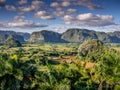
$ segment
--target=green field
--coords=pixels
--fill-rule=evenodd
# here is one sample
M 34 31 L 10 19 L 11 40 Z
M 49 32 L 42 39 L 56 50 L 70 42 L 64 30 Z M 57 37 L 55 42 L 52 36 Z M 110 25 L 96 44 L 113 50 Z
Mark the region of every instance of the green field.
M 120 59 L 119 57 L 120 47 L 114 46 L 108 46 L 109 48 L 117 50 L 115 51 L 117 52 L 113 55 L 106 55 L 100 60 L 94 62 L 90 60 L 83 60 L 78 57 L 78 50 L 80 45 L 78 44 L 69 44 L 71 43 L 65 44 L 56 44 L 44 43 L 42 44 L 25 44 L 24 43 L 22 47 L 14 47 L 0 46 L 0 75 L 0 90 L 99 90 L 120 90 Z

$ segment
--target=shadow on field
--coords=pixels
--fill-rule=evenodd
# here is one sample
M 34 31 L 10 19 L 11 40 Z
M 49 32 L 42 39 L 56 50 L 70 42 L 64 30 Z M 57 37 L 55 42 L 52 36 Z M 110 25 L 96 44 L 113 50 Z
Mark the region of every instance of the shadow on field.
M 60 63 L 54 60 L 48 60 L 48 63 L 54 65 L 60 64 Z

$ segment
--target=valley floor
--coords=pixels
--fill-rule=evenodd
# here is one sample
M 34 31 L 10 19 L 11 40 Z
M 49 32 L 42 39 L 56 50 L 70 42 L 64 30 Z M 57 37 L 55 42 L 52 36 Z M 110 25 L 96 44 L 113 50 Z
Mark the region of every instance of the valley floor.
M 103 90 L 119 90 L 120 86 L 119 81 L 120 83 L 119 71 L 117 66 L 117 63 L 113 64 L 115 62 L 110 62 L 107 67 L 107 62 L 104 63 L 101 61 L 97 62 L 84 61 L 79 59 L 78 56 L 78 51 L 79 45 L 77 44 L 50 44 L 46 43 L 48 44 L 25 44 L 24 43 L 22 47 L 11 47 L 0 46 L 0 61 L 1 59 L 0 66 L 0 73 L 1 71 L 0 78 L 0 90 L 8 90 L 10 87 L 10 90 L 56 90 L 64 88 L 64 90 L 96 90 L 101 87 L 99 87 L 102 82 L 103 87 L 102 85 Z M 114 46 L 110 46 L 110 48 L 113 48 L 120 52 L 120 47 Z M 118 71 L 117 72 L 110 75 L 109 75 L 114 69 Z M 104 66 L 105 64 L 105 68 L 104 68 L 100 66 L 102 62 Z M 109 83 L 110 81 L 112 82 L 116 82 L 116 85 Z M 115 58 L 117 57 L 111 57 L 118 62 Z M 107 68 L 110 67 L 109 64 L 111 64 L 111 68 Z M 19 87 L 16 85 L 18 83 Z M 120 63 L 118 63 L 119 67 Z M 100 80 L 104 80 L 103 82 Z M 8 80 L 8 82 L 5 81 Z M 108 87 L 105 86 L 108 85 Z M 113 78 L 112 80 L 110 79 Z

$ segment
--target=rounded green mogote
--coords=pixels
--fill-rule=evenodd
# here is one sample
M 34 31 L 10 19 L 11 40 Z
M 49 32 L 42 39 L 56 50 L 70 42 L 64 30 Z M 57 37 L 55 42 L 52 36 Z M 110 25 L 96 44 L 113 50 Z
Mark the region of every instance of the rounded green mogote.
M 5 43 L 7 46 L 12 47 L 21 47 L 23 45 L 21 43 L 13 38 L 8 38 Z
M 78 55 L 79 59 L 83 60 L 92 61 L 93 62 L 99 60 L 106 54 L 110 52 L 110 49 L 106 46 L 103 44 L 104 43 L 99 40 L 94 39 L 92 40 L 88 40 L 84 42 L 82 42 L 84 43 L 80 45 L 78 51 Z

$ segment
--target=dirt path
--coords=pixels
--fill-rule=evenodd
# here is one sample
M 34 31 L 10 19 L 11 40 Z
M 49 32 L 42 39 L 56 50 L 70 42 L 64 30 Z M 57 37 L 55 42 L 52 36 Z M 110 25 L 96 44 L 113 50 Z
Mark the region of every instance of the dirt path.
M 64 61 L 66 61 L 68 63 L 73 63 L 71 62 L 77 63 L 76 57 L 78 56 L 76 55 L 72 56 L 67 56 L 60 59 L 56 59 L 54 60 L 60 63 Z M 85 68 L 90 68 L 94 66 L 96 64 L 91 62 L 86 62 L 86 63 L 83 61 L 79 62 L 82 64 L 80 65 L 85 65 Z

